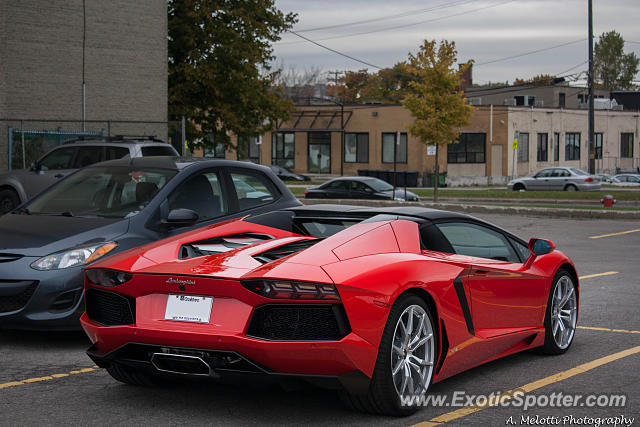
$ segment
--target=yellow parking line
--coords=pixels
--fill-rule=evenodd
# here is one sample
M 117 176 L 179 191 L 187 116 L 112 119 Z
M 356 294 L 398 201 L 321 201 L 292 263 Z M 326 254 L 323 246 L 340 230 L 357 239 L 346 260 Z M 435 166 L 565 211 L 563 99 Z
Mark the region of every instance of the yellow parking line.
M 615 329 L 596 327 L 581 326 L 577 326 L 578 329 L 592 330 L 599 331 L 612 332 L 621 333 L 636 334 L 640 334 L 640 331 L 629 330 L 621 329 Z
M 528 393 L 554 383 L 559 382 L 580 374 L 585 373 L 596 368 L 623 358 L 640 353 L 640 346 L 636 346 L 583 364 L 527 384 L 518 388 L 511 390 L 501 394 L 499 399 L 489 399 L 487 405 L 476 405 L 463 408 L 435 417 L 428 421 L 416 424 L 412 427 L 430 427 L 455 420 L 490 407 L 494 407 L 508 400 L 512 399 L 513 395 L 516 391 L 521 392 Z
M 635 229 L 631 230 L 620 232 L 613 233 L 601 235 L 591 236 L 588 238 L 592 239 L 596 239 L 610 237 L 628 234 L 638 232 L 640 232 L 640 229 Z
M 53 379 L 67 377 L 71 375 L 93 372 L 99 369 L 99 366 L 94 366 L 90 368 L 85 368 L 68 372 L 69 373 L 63 373 L 48 375 L 48 376 L 29 378 L 24 380 L 14 381 L 4 383 L 0 383 L 0 390 L 12 387 L 38 382 L 53 380 Z
M 580 280 L 587 279 L 604 276 L 619 274 L 619 272 L 613 271 L 607 271 L 609 272 L 597 273 L 588 275 L 580 276 L 579 278 Z

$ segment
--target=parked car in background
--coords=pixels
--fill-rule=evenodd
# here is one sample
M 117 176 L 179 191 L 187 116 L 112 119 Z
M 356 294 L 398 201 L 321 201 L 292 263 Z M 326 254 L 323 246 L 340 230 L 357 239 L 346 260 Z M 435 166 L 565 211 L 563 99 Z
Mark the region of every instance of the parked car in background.
M 278 165 L 271 165 L 267 166 L 283 181 L 309 181 L 310 177 L 303 175 L 295 173 L 285 168 Z
M 621 186 L 640 186 L 640 174 L 633 174 L 629 173 L 627 174 L 618 174 L 613 177 L 615 180 L 614 185 Z
M 374 199 L 408 201 L 419 201 L 419 197 L 415 194 L 400 187 L 396 187 L 395 195 L 393 191 L 394 187 L 385 181 L 372 177 L 340 177 L 328 181 L 320 186 L 310 187 L 305 190 L 305 198 L 347 199 Z
M 594 175 L 594 176 L 600 178 L 600 179 L 603 184 L 605 183 L 609 184 L 615 182 L 613 176 L 605 173 L 599 173 Z
M 93 165 L 80 170 L 57 183 L 14 211 L 0 217 L 0 328 L 39 329 L 79 329 L 78 319 L 83 310 L 83 267 L 105 256 L 190 230 L 211 225 L 238 216 L 300 205 L 299 201 L 268 168 L 244 162 L 217 160 L 188 160 L 172 157 L 144 157 L 109 161 Z
M 78 169 L 95 163 L 127 157 L 132 158 L 154 156 L 178 156 L 177 151 L 169 144 L 151 137 L 133 137 L 115 136 L 113 137 L 101 137 L 90 140 L 76 140 L 70 141 L 50 151 L 43 156 L 28 169 L 17 170 L 0 175 L 0 215 L 10 211 L 19 205 L 25 202 L 51 185 Z
M 567 167 L 553 167 L 543 169 L 534 175 L 515 179 L 509 182 L 507 186 L 508 190 L 520 191 L 529 190 L 583 191 L 598 190 L 601 188 L 601 179 L 580 169 Z

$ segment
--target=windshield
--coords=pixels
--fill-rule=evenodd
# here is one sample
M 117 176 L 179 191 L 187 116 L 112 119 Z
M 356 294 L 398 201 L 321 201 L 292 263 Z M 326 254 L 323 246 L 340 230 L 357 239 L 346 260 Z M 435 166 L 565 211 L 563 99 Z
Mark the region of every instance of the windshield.
M 393 186 L 386 182 L 382 180 L 375 178 L 364 181 L 364 182 L 375 190 L 376 192 L 389 191 L 393 190 Z
M 167 169 L 158 169 L 136 168 L 127 166 L 115 167 L 92 167 L 81 170 L 58 184 L 53 186 L 26 206 L 28 214 L 79 216 L 100 216 L 118 218 L 130 217 L 140 212 L 150 202 L 153 197 L 178 171 Z

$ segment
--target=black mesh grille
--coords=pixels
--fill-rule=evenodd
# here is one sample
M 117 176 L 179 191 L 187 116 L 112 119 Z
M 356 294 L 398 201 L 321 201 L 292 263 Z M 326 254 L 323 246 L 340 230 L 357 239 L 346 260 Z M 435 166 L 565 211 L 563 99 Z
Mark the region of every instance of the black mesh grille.
M 248 330 L 247 335 L 258 338 L 273 340 L 299 341 L 307 340 L 332 341 L 341 339 L 350 332 L 348 322 L 342 306 L 330 304 L 308 304 L 304 305 L 269 305 L 256 308 L 252 317 Z
M 21 292 L 15 295 L 4 296 L 0 296 L 0 313 L 3 313 L 15 311 L 22 309 L 27 303 L 35 291 L 35 290 L 39 282 L 35 281 L 33 282 L 29 282 L 29 286 Z M 5 284 L 8 282 L 0 282 Z
M 101 324 L 108 326 L 123 325 L 127 325 L 135 323 L 135 299 L 113 292 L 105 291 L 97 289 L 88 289 L 86 293 L 86 312 L 89 318 Z

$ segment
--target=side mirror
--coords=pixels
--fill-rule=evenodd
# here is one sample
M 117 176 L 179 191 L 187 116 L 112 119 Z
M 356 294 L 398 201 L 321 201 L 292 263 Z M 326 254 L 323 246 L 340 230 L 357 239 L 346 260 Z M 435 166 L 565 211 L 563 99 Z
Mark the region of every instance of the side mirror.
M 31 171 L 35 172 L 39 171 L 39 165 L 35 162 L 31 164 L 30 169 Z
M 533 238 L 528 242 L 528 247 L 531 254 L 524 264 L 524 268 L 530 268 L 533 263 L 537 257 L 543 255 L 547 254 L 551 252 L 555 249 L 555 245 L 552 241 L 541 239 Z
M 541 239 L 533 238 L 528 242 L 528 247 L 532 254 L 536 256 L 544 255 L 551 252 L 555 249 L 555 245 L 552 241 Z
M 174 209 L 169 212 L 167 218 L 164 222 L 165 225 L 170 228 L 177 227 L 181 227 L 194 225 L 199 219 L 199 215 L 194 211 L 189 209 L 180 208 L 178 209 Z

